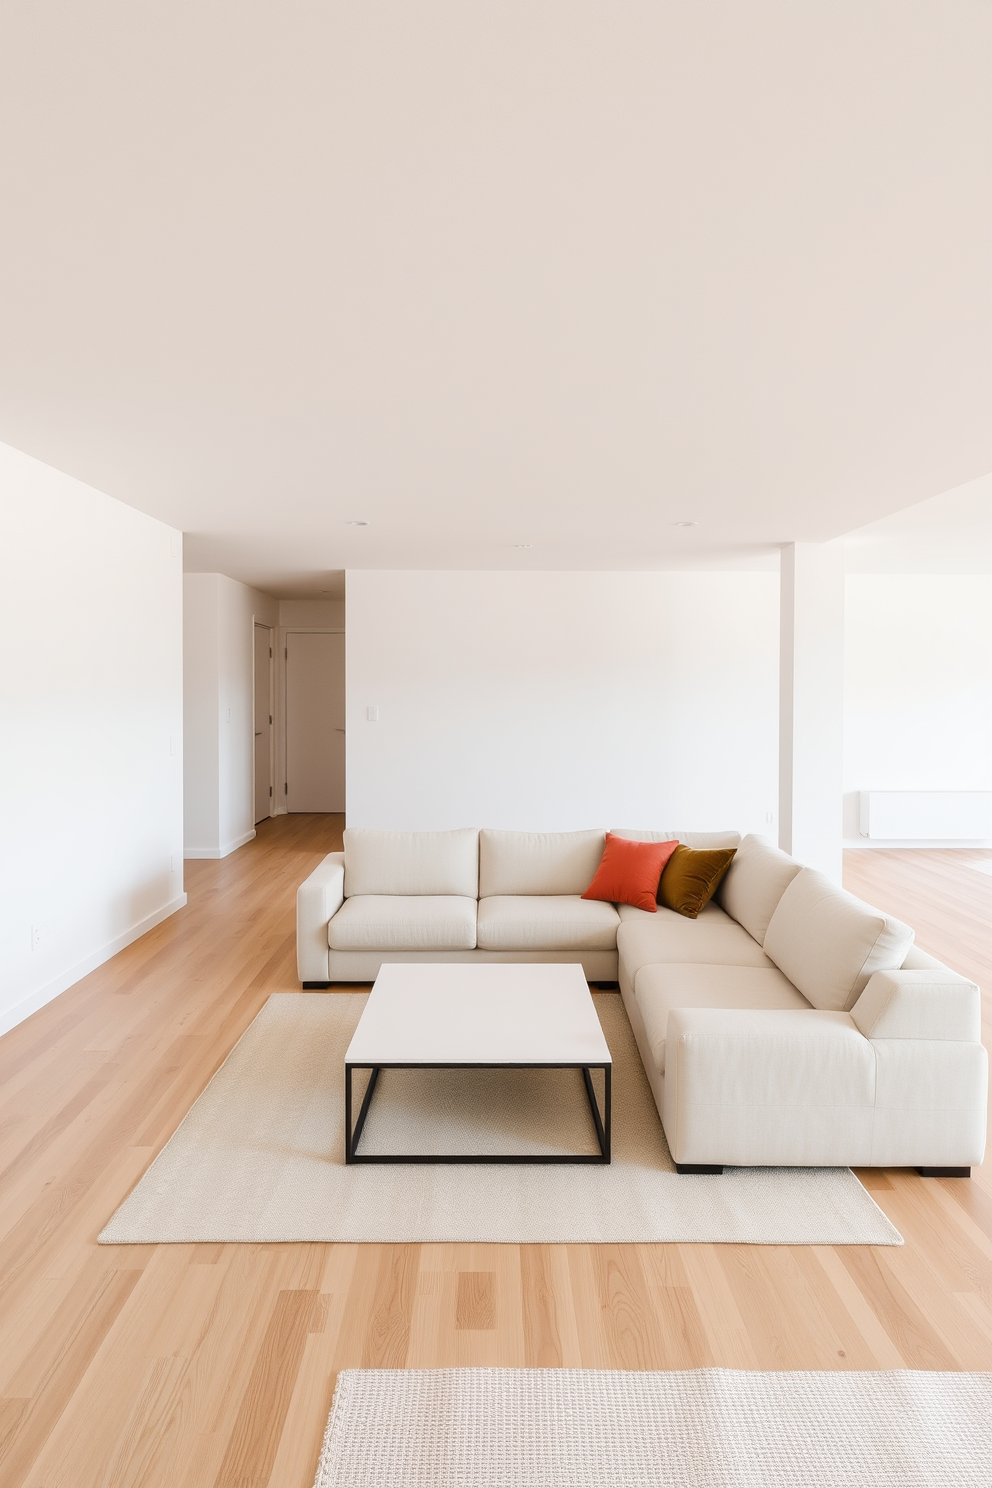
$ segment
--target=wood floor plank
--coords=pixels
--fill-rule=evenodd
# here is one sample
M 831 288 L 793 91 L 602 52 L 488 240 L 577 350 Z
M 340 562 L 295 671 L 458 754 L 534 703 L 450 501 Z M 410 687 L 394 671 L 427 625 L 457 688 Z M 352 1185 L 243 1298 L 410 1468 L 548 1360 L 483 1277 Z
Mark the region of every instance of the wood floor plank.
M 706 1337 L 706 1357 L 708 1362 L 730 1368 L 759 1369 L 758 1356 L 719 1255 L 723 1248 L 712 1245 L 679 1246 L 679 1255 L 687 1286 L 691 1288 L 699 1313 L 700 1321 Z
M 315 1477 L 326 1422 L 331 1408 L 337 1376 L 330 1368 L 331 1351 L 325 1335 L 309 1335 L 269 1478 L 270 1488 L 280 1488 L 283 1484 L 310 1488 Z
M 420 1247 L 416 1245 L 387 1245 L 378 1248 L 379 1252 L 375 1289 L 362 1356 L 362 1368 L 400 1368 L 405 1365 L 409 1348 L 411 1323 L 420 1257 Z
M 528 1368 L 578 1367 L 581 1359 L 569 1278 L 567 1249 L 561 1246 L 531 1244 L 519 1247 L 525 1359 Z
M 2 1460 L 4 1488 L 19 1488 L 48 1440 L 49 1425 L 61 1416 L 103 1341 L 142 1274 L 141 1270 L 108 1270 L 95 1264 L 90 1270 L 90 1285 L 73 1294 L 56 1314 L 12 1380 L 12 1392 L 29 1400 Z
M 879 1248 L 846 1247 L 837 1252 L 862 1293 L 871 1296 L 875 1305 L 883 1310 L 887 1328 L 908 1368 L 936 1370 L 952 1370 L 959 1367 L 955 1358 L 938 1335 L 929 1327 L 925 1316 L 918 1307 L 912 1295 L 887 1263 Z
M 590 1268 L 599 1310 L 603 1341 L 609 1358 L 618 1361 L 614 1367 L 633 1369 L 668 1367 L 669 1341 L 664 1335 L 662 1320 L 654 1307 L 636 1246 L 600 1245 L 589 1248 Z
M 278 1446 L 307 1338 L 312 1326 L 319 1293 L 312 1290 L 288 1290 L 279 1292 L 269 1325 L 235 1420 L 227 1451 L 215 1481 L 216 1488 L 266 1488 Z
M 459 1330 L 477 1330 L 494 1331 L 496 1327 L 496 1273 L 492 1271 L 459 1271 L 458 1278 L 456 1305 L 455 1328 Z
M 167 1480 L 170 1474 L 177 1483 L 191 1455 L 196 1436 L 192 1401 L 193 1387 L 191 1362 L 185 1358 L 167 1355 L 148 1360 L 137 1384 L 132 1406 L 114 1445 L 103 1481 L 107 1488 L 140 1488 L 148 1482 Z
M 340 847 L 342 818 L 294 816 L 261 823 L 255 840 L 225 860 L 186 864 L 188 906 L 0 1040 L 0 1481 L 4 1488 L 158 1488 L 243 1483 L 309 1488 L 335 1381 L 341 1368 L 502 1364 L 541 1367 L 992 1368 L 992 1163 L 975 1170 L 971 1181 L 924 1180 L 906 1169 L 863 1174 L 875 1198 L 905 1236 L 905 1247 L 346 1245 L 96 1246 L 96 1235 L 272 992 L 295 992 L 295 888 L 326 852 Z M 992 980 L 992 878 L 971 866 L 991 855 L 947 852 L 849 853 L 847 886 L 915 925 L 919 942 L 984 985 L 987 1028 Z
M 869 1295 L 860 1288 L 851 1273 L 843 1264 L 835 1248 L 822 1246 L 813 1248 L 816 1261 L 823 1271 L 836 1299 L 846 1312 L 868 1351 L 870 1361 L 858 1367 L 877 1369 L 898 1369 L 906 1367 L 906 1360 L 885 1328 L 873 1306 Z

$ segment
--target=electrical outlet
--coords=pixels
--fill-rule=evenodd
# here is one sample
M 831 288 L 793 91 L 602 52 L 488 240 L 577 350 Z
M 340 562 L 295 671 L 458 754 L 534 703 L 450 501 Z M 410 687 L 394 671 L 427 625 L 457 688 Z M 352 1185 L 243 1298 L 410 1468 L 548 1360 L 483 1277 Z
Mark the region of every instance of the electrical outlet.
M 371 705 L 367 707 L 367 721 L 374 723 L 379 722 L 379 706 Z
M 49 938 L 49 926 L 44 922 L 36 922 L 31 925 L 31 943 L 32 951 L 37 951 L 44 948 Z

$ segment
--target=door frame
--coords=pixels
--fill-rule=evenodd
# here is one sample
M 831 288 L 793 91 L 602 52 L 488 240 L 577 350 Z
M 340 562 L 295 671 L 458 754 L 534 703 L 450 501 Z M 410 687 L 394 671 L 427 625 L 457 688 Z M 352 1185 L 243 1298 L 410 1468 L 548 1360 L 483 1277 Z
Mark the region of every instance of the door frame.
M 347 634 L 347 625 L 315 625 L 291 624 L 284 626 L 280 625 L 277 630 L 275 678 L 277 713 L 279 727 L 276 742 L 278 753 L 275 775 L 273 815 L 287 813 L 288 724 L 287 673 L 287 659 L 288 637 L 290 633 Z M 347 645 L 346 641 L 346 668 L 347 672 Z M 347 768 L 347 748 L 346 744 L 346 772 Z
M 253 686 L 252 730 L 252 816 L 255 810 L 256 751 L 254 723 L 257 700 L 255 696 L 255 665 L 254 646 L 257 630 L 267 631 L 269 636 L 269 655 L 268 678 L 269 705 L 268 709 L 269 757 L 269 784 L 270 818 L 276 814 L 275 755 L 276 732 L 275 727 L 276 706 L 275 693 L 275 671 L 276 627 L 253 616 L 253 632 L 252 676 Z

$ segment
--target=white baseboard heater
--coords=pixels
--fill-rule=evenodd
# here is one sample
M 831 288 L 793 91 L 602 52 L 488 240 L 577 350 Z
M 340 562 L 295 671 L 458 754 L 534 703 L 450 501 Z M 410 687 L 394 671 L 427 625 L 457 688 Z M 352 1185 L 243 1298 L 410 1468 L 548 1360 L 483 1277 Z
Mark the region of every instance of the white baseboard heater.
M 965 792 L 947 791 L 876 792 L 862 791 L 860 795 L 860 834 L 865 837 L 886 840 L 930 840 L 959 841 L 992 839 L 992 791 Z

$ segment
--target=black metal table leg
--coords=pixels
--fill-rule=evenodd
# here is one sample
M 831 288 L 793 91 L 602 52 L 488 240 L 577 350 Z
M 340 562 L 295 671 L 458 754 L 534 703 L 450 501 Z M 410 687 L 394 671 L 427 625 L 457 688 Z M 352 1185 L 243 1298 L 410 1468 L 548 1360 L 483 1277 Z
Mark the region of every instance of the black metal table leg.
M 345 1091 L 346 1119 L 346 1163 L 353 1163 L 356 1159 L 357 1149 L 367 1117 L 371 1101 L 380 1072 L 380 1067 L 373 1067 L 353 1133 L 351 1126 L 352 1096 L 352 1080 L 353 1066 L 346 1064 L 346 1087 Z
M 604 1113 L 601 1115 L 592 1080 L 590 1067 L 583 1067 L 582 1071 L 591 1112 L 603 1160 L 608 1164 L 611 1159 L 611 1066 L 604 1066 Z

